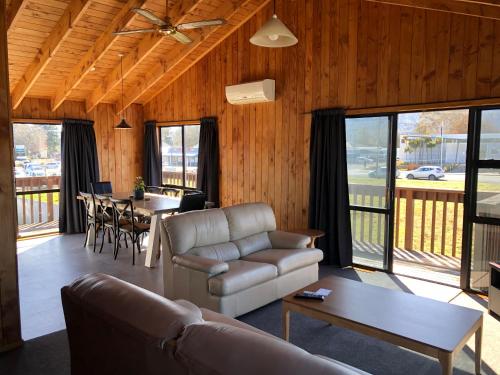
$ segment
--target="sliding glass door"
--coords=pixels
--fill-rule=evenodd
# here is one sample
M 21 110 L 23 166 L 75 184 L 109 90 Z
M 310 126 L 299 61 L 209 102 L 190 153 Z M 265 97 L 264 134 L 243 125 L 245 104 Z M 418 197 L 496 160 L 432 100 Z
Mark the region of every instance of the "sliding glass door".
M 392 271 L 392 248 L 393 238 L 392 221 L 394 190 L 395 148 L 393 147 L 396 127 L 396 116 L 351 117 L 346 119 L 346 141 L 350 212 L 353 243 L 353 263 L 375 268 Z
M 469 249 L 462 260 L 462 271 L 461 284 L 462 288 L 469 288 L 482 291 L 486 291 L 488 287 L 489 262 L 500 260 L 500 109 L 474 109 L 470 110 L 469 128 L 468 163 L 466 182 L 466 192 L 464 230 L 464 249 Z

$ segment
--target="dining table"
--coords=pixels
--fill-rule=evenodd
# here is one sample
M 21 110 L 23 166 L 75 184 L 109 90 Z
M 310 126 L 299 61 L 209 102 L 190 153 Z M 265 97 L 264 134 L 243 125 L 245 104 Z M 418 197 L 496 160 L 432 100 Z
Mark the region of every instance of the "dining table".
M 150 231 L 146 254 L 145 266 L 149 268 L 155 267 L 158 258 L 160 254 L 160 225 L 163 214 L 170 214 L 178 210 L 180 203 L 180 198 L 157 194 L 149 193 L 144 193 L 144 199 L 138 200 L 133 198 L 133 195 L 127 192 L 117 192 L 109 194 L 102 194 L 111 198 L 121 200 L 126 199 L 132 201 L 134 212 L 140 214 L 147 215 L 151 217 Z M 94 226 L 90 226 L 88 236 L 89 240 L 87 246 L 94 246 Z M 76 197 L 81 200 L 81 196 Z

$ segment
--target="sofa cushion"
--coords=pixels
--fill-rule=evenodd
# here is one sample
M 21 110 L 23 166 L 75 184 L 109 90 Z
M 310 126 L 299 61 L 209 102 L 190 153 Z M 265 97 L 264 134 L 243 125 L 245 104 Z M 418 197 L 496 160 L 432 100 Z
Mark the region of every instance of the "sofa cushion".
M 212 210 L 194 211 L 167 217 L 163 223 L 169 241 L 169 245 L 172 255 L 178 254 L 182 254 L 195 247 L 202 247 L 229 242 L 229 229 L 227 220 L 224 212 L 220 209 L 210 209 Z
M 272 264 L 277 267 L 279 275 L 282 275 L 295 270 L 301 268 L 320 262 L 323 258 L 323 251 L 316 249 L 311 249 L 307 248 L 305 249 L 269 249 L 256 252 L 242 258 L 244 260 L 255 262 L 260 262 L 268 264 Z
M 269 237 L 267 232 L 262 232 L 257 234 L 252 235 L 239 240 L 235 240 L 234 243 L 239 251 L 240 256 L 242 257 L 261 250 L 267 249 L 272 247 Z
M 206 322 L 201 324 L 193 324 L 187 327 L 178 341 L 176 355 L 185 366 L 190 369 L 190 373 L 200 375 L 227 374 L 250 375 L 258 374 L 275 375 L 289 374 L 300 375 L 348 375 L 359 374 L 355 370 L 313 355 L 300 348 L 278 338 L 269 336 L 221 323 Z
M 223 209 L 228 221 L 231 241 L 239 240 L 258 233 L 272 231 L 276 230 L 276 220 L 272 208 L 268 205 L 264 203 L 247 203 L 224 208 Z
M 240 257 L 240 253 L 237 246 L 231 242 L 228 242 L 220 244 L 196 247 L 193 248 L 188 251 L 187 254 L 200 256 L 201 257 L 213 259 L 223 261 L 235 260 Z
M 210 293 L 214 295 L 221 296 L 229 295 L 262 283 L 273 279 L 277 277 L 277 269 L 274 265 L 240 260 L 228 261 L 229 269 L 227 272 L 214 276 L 208 279 L 208 288 Z

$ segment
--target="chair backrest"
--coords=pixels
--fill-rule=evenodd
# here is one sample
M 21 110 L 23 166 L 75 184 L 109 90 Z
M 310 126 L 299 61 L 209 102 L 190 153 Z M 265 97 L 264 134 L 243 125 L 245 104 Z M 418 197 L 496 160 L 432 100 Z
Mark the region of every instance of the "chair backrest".
M 196 192 L 183 195 L 180 202 L 179 209 L 179 213 L 191 211 L 201 210 L 205 209 L 206 198 L 206 194 L 201 192 Z
M 108 210 L 109 206 L 108 204 L 109 200 L 109 197 L 104 195 L 96 194 L 94 195 L 95 199 L 97 212 L 101 214 L 101 219 L 102 217 L 103 222 L 108 221 L 110 221 L 115 216 Z
M 112 187 L 112 183 L 109 181 L 101 181 L 99 182 L 91 183 L 91 187 L 94 194 L 110 194 L 113 192 Z
M 83 192 L 79 192 L 79 195 L 83 197 L 83 201 L 87 216 L 87 220 L 91 219 L 95 219 L 96 208 L 96 204 L 94 195 L 89 193 Z

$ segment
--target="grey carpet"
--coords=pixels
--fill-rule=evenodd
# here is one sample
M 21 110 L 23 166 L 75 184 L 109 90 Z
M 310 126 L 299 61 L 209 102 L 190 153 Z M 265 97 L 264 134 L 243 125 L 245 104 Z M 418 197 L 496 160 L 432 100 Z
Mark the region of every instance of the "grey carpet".
M 413 375 L 440 374 L 441 370 L 437 360 L 351 331 L 330 326 L 322 322 L 292 313 L 291 320 L 291 342 L 312 353 L 324 355 L 342 361 L 371 373 L 384 375 L 397 374 Z M 70 373 L 69 349 L 65 330 L 27 341 L 22 348 L 8 353 L 0 354 L 0 374 L 18 375 L 66 375 Z M 281 302 L 277 301 L 239 318 L 245 322 L 277 336 L 281 336 Z M 474 374 L 474 353 L 466 347 L 454 360 L 454 375 Z M 405 286 L 392 276 L 378 272 L 363 274 L 363 281 L 389 288 L 405 290 Z M 334 274 L 360 281 L 358 274 L 353 270 L 341 270 L 331 267 L 321 266 L 320 277 Z M 485 365 L 482 369 L 482 374 L 493 375 L 495 371 Z

